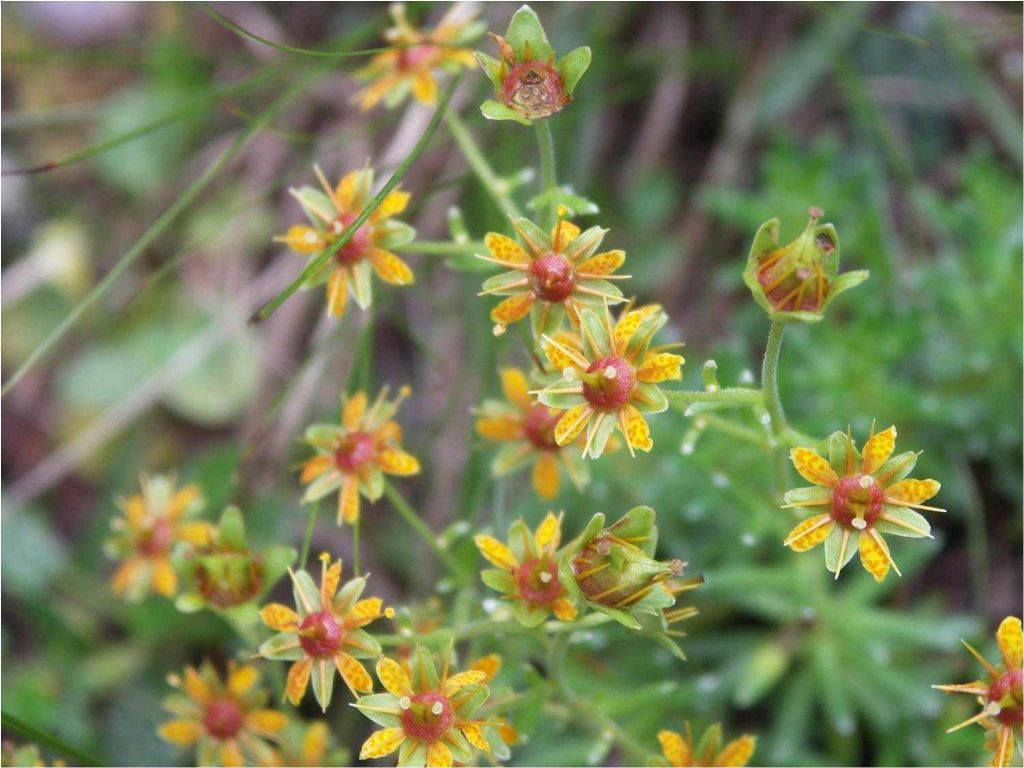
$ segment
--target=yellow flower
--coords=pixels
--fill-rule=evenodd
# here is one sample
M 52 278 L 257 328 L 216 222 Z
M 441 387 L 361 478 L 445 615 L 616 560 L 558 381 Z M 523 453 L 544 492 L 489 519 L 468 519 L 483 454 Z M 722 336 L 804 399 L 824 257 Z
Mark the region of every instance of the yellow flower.
M 379 758 L 399 750 L 397 765 L 440 767 L 453 765 L 454 760 L 464 764 L 472 760 L 475 749 L 490 752 L 490 747 L 483 734 L 483 727 L 499 723 L 475 720 L 471 717 L 489 698 L 489 689 L 483 682 L 487 675 L 486 671 L 477 668 L 450 676 L 450 651 L 439 676 L 429 650 L 419 645 L 412 656 L 412 674 L 408 674 L 398 662 L 386 657 L 380 658 L 376 667 L 377 677 L 388 692 L 362 697 L 354 704 L 365 715 L 383 728 L 370 736 L 362 746 L 360 756 L 362 760 Z
M 862 565 L 879 583 L 885 578 L 891 567 L 900 574 L 881 533 L 915 538 L 930 537 L 930 526 L 926 519 L 914 510 L 945 511 L 921 504 L 939 492 L 940 484 L 932 479 L 918 480 L 907 477 L 914 468 L 919 454 L 911 450 L 893 457 L 897 429 L 893 426 L 876 434 L 872 425 L 871 435 L 859 454 L 849 433 L 835 432 L 828 440 L 828 461 L 811 448 L 797 447 L 790 454 L 795 467 L 802 477 L 815 485 L 786 492 L 784 508 L 804 508 L 825 507 L 829 510 L 809 518 L 797 525 L 786 537 L 784 544 L 799 553 L 825 542 L 826 567 L 837 577 L 859 548 Z
M 275 748 L 272 759 L 263 765 L 272 766 L 300 766 L 313 768 L 317 766 L 350 764 L 351 760 L 347 750 L 335 747 L 333 737 L 324 721 L 309 722 L 294 720 L 289 722 L 280 735 L 280 744 Z
M 669 730 L 663 730 L 658 733 L 658 738 L 668 765 L 679 768 L 694 766 L 746 766 L 753 755 L 756 745 L 756 737 L 746 734 L 721 747 L 722 734 L 720 725 L 716 724 L 706 730 L 695 749 L 690 724 L 685 723 L 685 735 Z
M 229 661 L 226 680 L 222 680 L 211 664 L 207 661 L 197 670 L 188 666 L 182 676 L 171 674 L 167 682 L 181 691 L 165 699 L 164 708 L 177 717 L 159 727 L 158 733 L 164 740 L 182 747 L 197 746 L 197 761 L 200 766 L 240 766 L 271 761 L 274 753 L 266 739 L 276 740 L 287 722 L 284 714 L 264 707 L 268 694 L 258 686 L 259 673 L 254 666 L 238 666 Z
M 403 47 L 376 54 L 367 66 L 356 74 L 363 81 L 373 81 L 354 96 L 363 110 L 370 110 L 383 99 L 388 107 L 394 107 L 403 101 L 410 92 L 421 104 L 432 105 L 436 103 L 438 90 L 437 73 L 453 73 L 464 67 L 473 68 L 476 62 L 471 50 L 457 46 L 469 42 L 482 32 L 482 25 L 473 21 L 478 9 L 467 3 L 459 3 L 452 6 L 433 30 L 418 30 L 407 20 L 404 3 L 394 3 L 389 8 L 395 24 L 385 32 L 385 38 L 390 45 Z
M 589 478 L 586 465 L 579 461 L 576 453 L 564 450 L 554 439 L 554 428 L 560 415 L 557 411 L 534 402 L 529 394 L 526 376 L 518 368 L 505 368 L 500 371 L 502 387 L 506 401 L 486 400 L 477 411 L 476 431 L 484 439 L 505 444 L 493 459 L 492 471 L 496 478 L 507 474 L 533 460 L 532 482 L 534 489 L 542 499 L 552 499 L 558 494 L 560 483 L 560 462 L 576 487 L 582 490 Z
M 485 584 L 503 594 L 505 598 L 513 601 L 513 610 L 518 621 L 525 626 L 535 626 L 544 621 L 552 612 L 559 620 L 570 621 L 576 619 L 577 609 L 560 581 L 558 570 L 558 549 L 561 539 L 561 517 L 549 512 L 534 534 L 521 519 L 510 525 L 507 545 L 488 535 L 478 534 L 474 540 L 479 551 L 496 569 L 483 570 L 481 577 Z
M 292 578 L 296 611 L 280 603 L 267 604 L 260 613 L 263 622 L 278 633 L 260 646 L 259 654 L 267 659 L 294 661 L 287 676 L 286 694 L 289 701 L 297 707 L 305 693 L 311 678 L 315 698 L 325 712 L 330 702 L 336 669 L 353 694 L 373 691 L 372 679 L 358 658 L 369 658 L 380 654 L 382 648 L 362 627 L 383 616 L 393 616 L 392 608 L 384 609 L 381 598 L 359 599 L 366 585 L 366 577 L 353 578 L 341 586 L 342 563 L 339 559 L 332 564 L 327 552 L 320 556 L 322 565 L 321 582 L 319 590 L 305 571 L 289 572 Z
M 625 261 L 625 251 L 615 250 L 596 253 L 607 231 L 595 225 L 582 233 L 578 226 L 562 218 L 566 213 L 564 206 L 559 209 L 559 218 L 549 235 L 525 218 L 514 219 L 513 226 L 522 245 L 507 236 L 492 232 L 487 235 L 484 242 L 491 256 L 476 255 L 480 259 L 510 269 L 483 282 L 481 295 L 507 296 L 491 312 L 495 336 L 503 333 L 507 326 L 530 314 L 534 337 L 554 331 L 567 313 L 574 323 L 585 306 L 593 309 L 624 301 L 621 291 L 608 280 L 625 279 L 630 276 L 613 274 Z
M 411 285 L 414 281 L 414 275 L 406 263 L 391 251 L 410 242 L 416 236 L 413 228 L 392 218 L 404 211 L 410 198 L 410 193 L 395 189 L 385 197 L 381 204 L 368 219 L 316 274 L 309 277 L 305 284 L 307 288 L 326 283 L 328 315 L 339 318 L 344 315 L 348 291 L 361 309 L 367 309 L 372 303 L 371 274 L 374 270 L 382 281 L 394 285 Z M 373 198 L 374 171 L 369 167 L 347 173 L 333 190 L 318 167 L 314 168 L 323 191 L 308 187 L 289 191 L 299 202 L 312 225 L 295 224 L 282 236 L 275 237 L 274 241 L 285 243 L 292 251 L 309 256 L 313 261 L 350 226 Z
M 563 331 L 543 338 L 543 348 L 553 367 L 562 373 L 562 378 L 538 392 L 539 402 L 564 412 L 555 428 L 555 440 L 561 446 L 576 440 L 586 427 L 586 439 L 582 455 L 596 458 L 602 454 L 613 430 L 618 428 L 632 456 L 636 450 L 648 451 L 654 446 L 643 413 L 658 413 L 667 409 L 669 403 L 657 385 L 664 381 L 682 379 L 683 357 L 666 351 L 677 344 L 649 348 L 653 335 L 669 320 L 659 305 L 650 305 L 635 309 L 627 308 L 614 324 L 606 305 L 597 311 L 587 308 L 580 312 L 578 328 L 573 332 Z
M 187 485 L 177 491 L 172 477 L 143 475 L 140 479 L 141 494 L 115 500 L 123 515 L 112 520 L 111 526 L 116 534 L 105 544 L 108 554 L 123 561 L 112 578 L 111 586 L 116 593 L 131 601 L 137 601 L 150 591 L 171 598 L 178 591 L 178 577 L 171 560 L 172 549 L 180 542 L 196 547 L 206 546 L 214 529 L 210 523 L 190 520 L 205 504 L 196 485 Z
M 1024 670 L 1022 666 L 1022 624 L 1020 618 L 1009 616 L 1002 621 L 996 633 L 997 641 L 1003 664 L 992 665 L 971 646 L 964 642 L 966 648 L 984 668 L 985 675 L 974 682 L 956 685 L 936 685 L 932 687 L 948 693 L 965 693 L 976 697 L 982 709 L 978 714 L 951 728 L 946 732 L 953 732 L 974 723 L 981 725 L 986 731 L 986 746 L 994 753 L 990 765 L 996 767 L 1011 765 L 1015 747 L 1015 738 L 1022 739 L 1022 718 L 1024 714 Z
M 315 455 L 302 464 L 300 482 L 309 484 L 303 497 L 303 503 L 312 503 L 338 490 L 337 524 L 354 524 L 360 517 L 360 493 L 372 502 L 380 498 L 383 492 L 384 474 L 403 476 L 419 474 L 419 461 L 401 448 L 401 428 L 392 418 L 409 391 L 405 386 L 395 400 L 387 400 L 388 388 L 384 387 L 373 405 L 367 408 L 367 398 L 363 391 L 342 399 L 341 424 L 313 424 L 306 429 L 304 438 L 316 451 Z

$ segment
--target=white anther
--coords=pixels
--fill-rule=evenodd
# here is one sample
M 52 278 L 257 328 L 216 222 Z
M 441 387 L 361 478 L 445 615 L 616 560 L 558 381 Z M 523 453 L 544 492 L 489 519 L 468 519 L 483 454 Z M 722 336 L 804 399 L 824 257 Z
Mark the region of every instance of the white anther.
M 539 574 L 539 580 L 546 584 L 550 582 L 552 578 L 551 573 L 546 571 Z
M 986 706 L 985 711 L 991 716 L 995 716 L 999 715 L 1002 709 L 1000 703 L 992 701 Z
M 617 375 L 617 369 L 613 366 L 609 365 L 604 369 L 603 373 L 604 377 L 610 380 L 614 380 Z
M 435 702 L 431 708 L 431 712 L 435 715 L 440 715 L 443 711 L 444 707 L 441 702 Z
M 577 377 L 577 372 L 575 368 L 571 366 L 567 366 L 562 372 L 563 378 L 569 381 L 574 381 Z
M 865 519 L 856 517 L 851 521 L 851 525 L 855 528 L 859 530 L 863 530 L 867 527 L 867 523 Z
M 407 710 L 411 708 L 411 698 L 407 696 L 404 696 L 399 699 L 399 705 L 402 710 Z
M 502 324 L 498 323 L 493 327 L 492 331 L 494 336 L 498 337 L 504 334 L 506 330 L 506 326 Z
M 859 484 L 862 488 L 866 489 L 870 487 L 875 484 L 875 479 L 870 475 L 864 475 L 859 479 Z

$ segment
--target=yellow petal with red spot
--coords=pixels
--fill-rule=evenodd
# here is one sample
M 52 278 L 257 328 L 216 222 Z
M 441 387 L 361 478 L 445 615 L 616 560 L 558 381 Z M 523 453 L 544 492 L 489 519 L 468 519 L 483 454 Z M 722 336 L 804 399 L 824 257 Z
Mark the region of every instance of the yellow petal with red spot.
M 335 196 L 341 209 L 345 212 L 352 212 L 355 192 L 360 176 L 364 171 L 351 171 L 341 178 L 335 190 Z
M 559 620 L 566 621 L 574 621 L 577 615 L 577 609 L 568 599 L 562 598 L 558 598 L 551 606 L 554 614 Z
M 823 514 L 804 520 L 791 530 L 785 540 L 785 545 L 798 552 L 806 551 L 815 547 L 824 541 L 834 528 L 834 522 L 832 522 L 829 514 Z
M 380 427 L 377 431 L 376 436 L 379 443 L 389 443 L 396 444 L 400 442 L 402 437 L 402 431 L 400 426 L 397 422 L 389 421 Z
M 399 257 L 387 250 L 376 248 L 370 252 L 369 258 L 377 274 L 384 282 L 395 285 L 409 285 L 415 283 L 415 277 L 410 267 Z
M 475 543 L 482 556 L 494 565 L 502 569 L 511 571 L 518 567 L 519 561 L 508 546 L 494 538 L 483 534 L 479 534 L 473 538 Z
M 830 487 L 836 483 L 838 478 L 835 472 L 826 460 L 815 451 L 808 448 L 798 447 L 791 450 L 790 457 L 795 467 L 801 476 L 809 482 L 819 486 Z
M 135 495 L 121 501 L 119 505 L 122 507 L 128 526 L 134 530 L 140 528 L 147 516 L 145 503 L 141 496 Z
M 190 698 L 201 704 L 206 704 L 211 700 L 212 694 L 210 687 L 194 668 L 188 667 L 185 671 L 182 687 Z
M 418 474 L 420 470 L 420 465 L 417 459 L 413 456 L 400 449 L 394 448 L 382 450 L 376 459 L 377 464 L 385 473 L 404 476 Z
M 321 232 L 307 225 L 293 225 L 281 239 L 290 249 L 298 253 L 311 254 L 323 250 L 327 243 Z
M 879 583 L 884 580 L 890 569 L 890 563 L 887 553 L 880 542 L 866 532 L 859 537 L 859 549 L 861 562 L 863 566 L 874 578 Z
M 580 343 L 578 337 L 565 331 L 557 331 L 551 339 L 557 344 L 547 343 L 543 344 L 545 355 L 555 370 L 561 372 L 566 368 L 576 365 L 572 357 L 567 353 L 566 349 L 576 352 L 581 359 L 583 355 L 579 353 Z
M 348 612 L 345 617 L 347 626 L 362 626 L 378 618 L 382 615 L 383 601 L 380 597 L 372 597 L 358 601 Z
M 618 270 L 627 258 L 625 252 L 621 250 L 612 250 L 605 252 L 599 253 L 577 265 L 576 272 L 582 276 L 601 276 L 611 274 Z
M 371 221 L 377 222 L 400 214 L 405 210 L 411 197 L 411 193 L 397 189 L 389 193 L 371 216 Z
M 617 350 L 624 350 L 642 321 L 647 317 L 662 310 L 659 304 L 651 304 L 626 313 L 619 319 L 614 328 L 613 334 Z
M 342 563 L 340 559 L 330 564 L 322 576 L 321 594 L 325 605 L 332 600 L 336 592 L 341 579 L 342 571 Z
M 327 309 L 329 316 L 339 318 L 344 315 L 346 304 L 348 279 L 347 270 L 343 268 L 336 268 L 332 272 L 328 279 L 327 286 Z
M 552 247 L 553 251 L 560 253 L 564 251 L 569 244 L 579 235 L 581 231 L 580 227 L 569 221 L 565 220 L 561 220 L 552 228 L 551 235 Z
M 263 607 L 260 612 L 260 616 L 265 625 L 274 630 L 279 632 L 286 631 L 293 631 L 298 628 L 299 620 L 298 614 L 290 608 L 280 603 L 272 603 Z
M 241 768 L 246 765 L 246 760 L 238 744 L 234 741 L 229 741 L 222 744 L 220 751 L 220 764 L 228 768 Z
M 203 733 L 202 723 L 194 720 L 181 719 L 170 721 L 161 725 L 157 731 L 162 739 L 178 746 L 187 747 L 195 743 Z
M 993 755 L 989 765 L 993 768 L 1004 768 L 1011 765 L 1014 751 L 1014 746 L 1015 742 L 1012 728 L 1005 725 L 997 727 L 993 749 Z
M 232 697 L 238 698 L 242 696 L 250 690 L 255 685 L 259 678 L 259 674 L 254 666 L 248 665 L 244 665 L 235 668 L 230 671 L 227 684 L 228 690 Z
M 884 494 L 887 499 L 906 502 L 912 504 L 918 504 L 931 498 L 937 494 L 941 487 L 940 483 L 932 479 L 921 480 L 910 478 L 906 478 L 885 489 Z
M 482 682 L 486 676 L 484 672 L 480 670 L 468 670 L 453 676 L 447 679 L 444 684 L 444 691 L 446 696 L 452 696 L 459 690 L 467 685 Z
M 715 759 L 714 766 L 740 768 L 747 765 L 753 755 L 756 745 L 756 736 L 745 735 L 728 743 L 722 750 Z
M 427 768 L 451 768 L 453 761 L 452 754 L 448 746 L 443 742 L 439 740 L 430 743 L 427 747 L 426 764 Z
M 529 387 L 526 377 L 521 370 L 514 368 L 502 368 L 500 372 L 502 391 L 508 400 L 518 406 L 525 409 L 532 405 L 531 397 L 528 393 Z
M 576 439 L 589 421 L 593 412 L 588 402 L 574 406 L 566 411 L 555 426 L 554 435 L 557 444 L 563 446 Z
M 411 682 L 407 673 L 398 663 L 387 657 L 383 657 L 376 663 L 376 674 L 381 683 L 388 692 L 395 696 L 400 697 L 411 695 L 412 691 Z
M 502 660 L 500 655 L 493 653 L 477 659 L 469 664 L 469 668 L 483 672 L 484 676 L 482 682 L 488 683 L 497 675 L 501 668 L 502 664 Z
M 338 525 L 346 524 L 353 525 L 359 520 L 360 510 L 359 477 L 355 475 L 347 475 L 339 492 L 336 521 Z
M 127 560 L 120 565 L 111 579 L 111 588 L 117 595 L 124 595 L 127 591 L 130 584 L 136 576 L 143 562 L 141 558 L 134 557 Z
M 286 694 L 288 699 L 292 705 L 297 706 L 301 700 L 307 688 L 312 668 L 312 659 L 307 656 L 295 662 L 294 662 L 289 671 L 286 683 Z
M 475 427 L 478 434 L 486 439 L 494 441 L 509 441 L 519 439 L 523 436 L 523 426 L 521 418 L 510 416 L 500 416 L 498 417 L 484 417 L 477 419 Z
M 335 653 L 335 664 L 343 680 L 352 693 L 357 696 L 361 693 L 370 693 L 373 689 L 373 681 L 363 664 L 349 654 L 343 652 Z
M 887 429 L 871 436 L 864 446 L 862 453 L 862 459 L 861 472 L 865 474 L 871 474 L 885 463 L 893 453 L 897 433 L 895 426 L 891 426 Z
M 658 383 L 669 380 L 680 380 L 682 376 L 681 368 L 685 361 L 682 356 L 670 353 L 657 353 L 646 356 L 636 371 L 636 376 L 639 381 L 646 383 Z
M 527 253 L 513 238 L 497 233 L 491 232 L 486 235 L 484 242 L 486 248 L 494 258 L 511 264 L 526 265 L 530 263 L 531 259 Z
M 561 521 L 560 517 L 548 512 L 541 524 L 537 528 L 534 537 L 537 548 L 542 551 L 548 549 L 552 550 L 557 549 L 560 543 L 561 535 Z
M 532 471 L 532 484 L 539 497 L 543 499 L 551 499 L 557 496 L 560 484 L 560 471 L 558 462 L 553 453 L 547 451 L 539 454 Z
M 383 729 L 372 734 L 364 743 L 361 748 L 359 757 L 363 760 L 383 757 L 393 752 L 400 747 L 405 738 L 403 729 L 398 727 Z
M 650 436 L 649 427 L 643 415 L 633 405 L 626 405 L 621 412 L 621 427 L 628 445 L 634 449 L 649 452 L 653 446 L 653 442 Z
M 301 747 L 302 765 L 323 765 L 329 738 L 329 733 L 326 723 L 318 721 L 309 725 L 302 739 Z
M 534 302 L 534 296 L 532 292 L 524 292 L 509 297 L 500 302 L 491 312 L 490 316 L 492 321 L 498 324 L 506 326 L 525 317 Z
M 177 575 L 170 560 L 164 556 L 153 560 L 152 563 L 151 584 L 154 590 L 159 594 L 166 597 L 172 597 L 177 591 L 178 580 Z
M 171 499 L 167 505 L 166 514 L 173 519 L 178 518 L 201 497 L 201 495 L 198 487 L 194 485 L 188 485 L 179 490 Z
M 330 468 L 334 463 L 333 456 L 317 455 L 303 463 L 300 476 L 300 483 L 306 484 L 322 474 Z
M 489 744 L 483 736 L 481 727 L 475 723 L 468 722 L 459 725 L 459 729 L 470 743 L 475 747 L 485 752 L 489 752 L 490 748 Z
M 341 423 L 348 432 L 355 431 L 360 427 L 367 408 L 367 397 L 365 393 L 361 391 L 350 397 L 343 400 Z
M 375 106 L 391 91 L 395 88 L 401 78 L 393 73 L 382 77 L 371 84 L 356 95 L 359 100 L 360 108 L 364 111 L 370 110 Z
M 433 106 L 436 102 L 438 88 L 437 82 L 429 70 L 421 70 L 415 74 L 412 87 L 412 92 L 415 98 L 421 103 L 428 106 Z
M 1004 663 L 1008 670 L 1019 670 L 1022 666 L 1022 622 L 1018 617 L 1009 616 L 1004 619 L 998 629 L 996 635 L 998 644 Z
M 663 730 L 658 733 L 658 738 L 664 755 L 672 766 L 686 766 L 691 765 L 691 758 L 692 756 L 690 746 L 680 734 L 669 730 Z
M 248 725 L 254 729 L 263 733 L 273 735 L 279 733 L 287 725 L 287 718 L 283 713 L 269 709 L 260 709 L 252 712 L 248 715 L 247 720 Z

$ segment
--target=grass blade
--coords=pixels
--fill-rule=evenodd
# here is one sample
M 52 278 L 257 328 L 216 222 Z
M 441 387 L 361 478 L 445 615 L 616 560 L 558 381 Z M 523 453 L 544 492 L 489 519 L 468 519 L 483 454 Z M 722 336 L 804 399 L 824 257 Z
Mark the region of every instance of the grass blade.
M 3 729 L 19 733 L 27 739 L 62 755 L 70 759 L 74 765 L 89 766 L 101 766 L 101 761 L 89 753 L 67 743 L 55 736 L 34 726 L 3 710 L 0 714 Z

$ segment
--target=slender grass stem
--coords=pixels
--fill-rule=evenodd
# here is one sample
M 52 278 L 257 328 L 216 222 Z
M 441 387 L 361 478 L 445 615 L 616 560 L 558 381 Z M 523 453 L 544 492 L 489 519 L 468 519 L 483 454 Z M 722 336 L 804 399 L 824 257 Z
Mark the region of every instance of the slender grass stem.
M 449 256 L 472 256 L 477 253 L 484 253 L 484 243 L 475 241 L 465 242 L 441 241 L 413 241 L 402 247 L 403 252 L 426 255 Z
M 304 569 L 307 564 L 314 529 L 318 513 L 319 501 L 316 501 L 311 504 L 308 515 L 307 524 L 302 544 L 299 565 L 299 569 Z
M 360 574 L 360 520 L 358 517 L 352 525 L 353 535 L 353 568 L 354 576 L 358 577 Z
M 302 77 L 271 104 L 252 125 L 241 133 L 204 171 L 150 227 L 143 233 L 105 276 L 68 314 L 33 351 L 12 375 L 0 390 L 0 397 L 5 396 L 77 323 L 86 311 L 102 297 L 152 244 L 171 226 L 220 172 L 224 170 L 253 139 L 311 85 L 318 78 L 327 71 L 327 67 L 319 67 Z
M 451 82 L 446 90 L 434 115 L 420 139 L 374 198 L 330 246 L 325 249 L 284 289 L 254 314 L 251 323 L 267 319 L 313 275 L 318 273 L 331 258 L 346 244 L 399 183 L 412 165 L 420 156 L 435 133 L 460 78 L 456 76 Z
M 5 733 L 17 732 L 28 740 L 70 759 L 72 764 L 86 766 L 98 766 L 102 764 L 100 760 L 88 752 L 73 746 L 59 738 L 3 710 L 0 716 Z
M 555 151 L 552 133 L 549 120 L 535 120 L 534 124 L 538 141 L 540 160 L 540 186 L 541 194 L 547 196 L 547 204 L 544 210 L 544 220 L 545 230 L 553 227 L 557 218 L 557 205 L 554 193 L 556 185 Z
M 449 109 L 445 110 L 445 122 L 453 139 L 466 159 L 474 173 L 498 207 L 507 217 L 518 218 L 522 216 L 522 212 L 511 196 L 506 182 L 498 177 L 478 146 L 462 120 L 454 110 Z
M 384 486 L 385 495 L 406 522 L 434 552 L 454 576 L 460 575 L 460 569 L 450 553 L 440 545 L 435 535 L 418 514 L 390 482 L 385 481 Z

